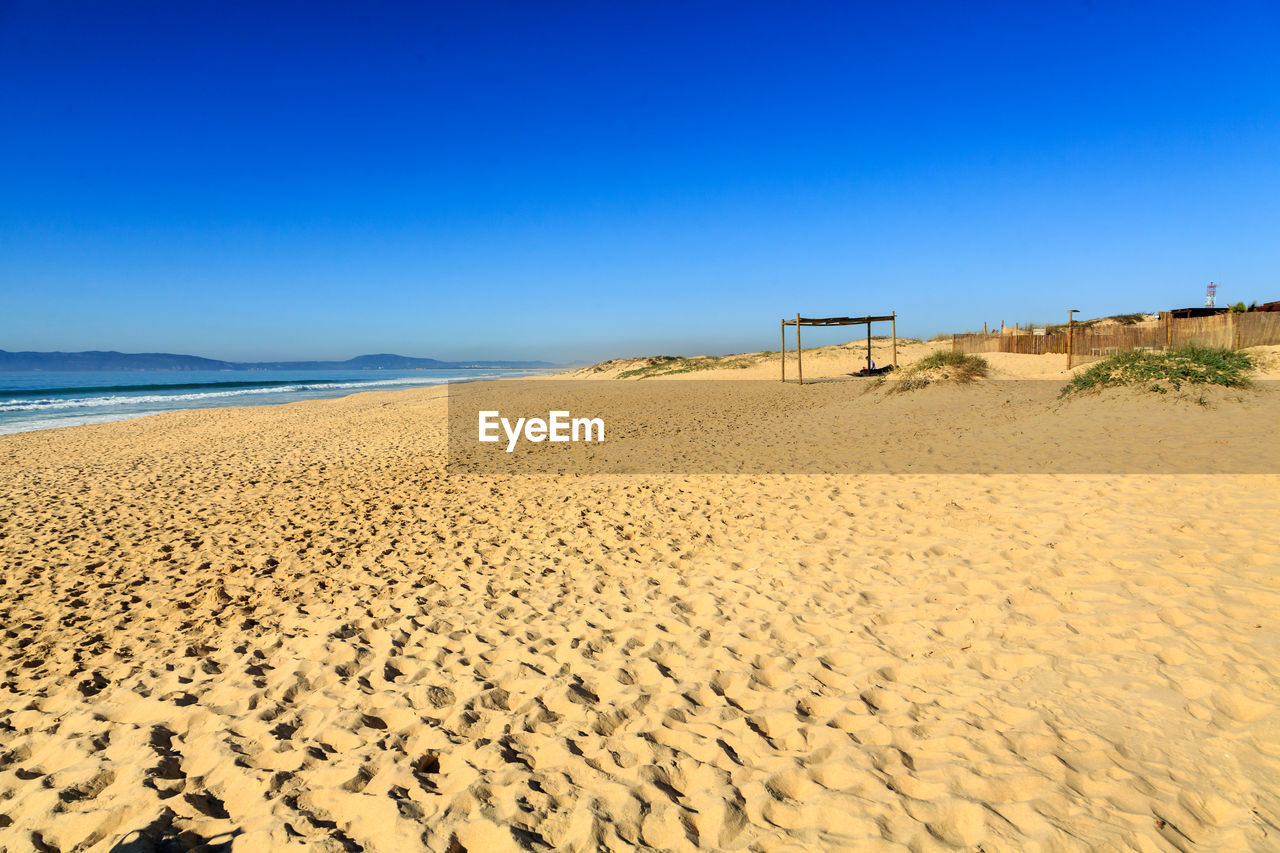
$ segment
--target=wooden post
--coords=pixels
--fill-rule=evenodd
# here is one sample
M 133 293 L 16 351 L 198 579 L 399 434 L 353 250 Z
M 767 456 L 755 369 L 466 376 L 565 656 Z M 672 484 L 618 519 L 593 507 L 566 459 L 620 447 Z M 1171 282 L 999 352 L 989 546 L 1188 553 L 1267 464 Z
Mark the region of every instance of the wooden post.
M 1234 310 L 1230 310 L 1232 337 L 1232 350 L 1239 350 L 1239 343 L 1240 339 L 1239 328 L 1239 315 Z
M 1165 332 L 1166 342 L 1165 346 L 1168 350 L 1172 345 L 1172 322 L 1173 316 L 1171 311 L 1166 313 L 1165 318 Z
M 800 322 L 800 315 L 798 312 L 795 320 L 797 335 L 797 364 L 798 384 L 803 386 L 802 360 Z
M 781 332 L 781 381 L 785 383 L 785 355 L 786 351 L 785 346 L 785 329 L 786 321 L 783 319 L 780 326 Z
M 985 335 L 989 333 L 988 330 L 988 325 L 986 321 L 984 321 L 984 329 L 983 334 Z
M 1071 366 L 1073 347 L 1074 314 L 1077 310 L 1073 309 L 1069 311 L 1069 319 L 1067 331 L 1067 369 L 1069 370 Z
M 872 358 L 871 327 L 871 323 L 869 320 L 866 325 L 867 362 L 866 366 L 868 370 L 872 368 Z
M 891 313 L 892 354 L 892 363 L 896 371 L 897 367 L 896 325 L 896 311 Z

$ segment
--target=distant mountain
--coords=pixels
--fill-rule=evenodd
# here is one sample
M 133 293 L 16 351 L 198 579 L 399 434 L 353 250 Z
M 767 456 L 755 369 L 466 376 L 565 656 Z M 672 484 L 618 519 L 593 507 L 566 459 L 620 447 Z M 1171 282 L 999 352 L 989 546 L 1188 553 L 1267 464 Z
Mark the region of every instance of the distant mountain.
M 0 349 L 0 371 L 109 371 L 156 370 L 366 370 L 389 369 L 486 369 L 549 368 L 556 365 L 541 361 L 492 361 L 447 362 L 428 358 L 414 358 L 391 354 L 362 355 L 345 361 L 314 361 L 242 363 L 223 361 L 188 355 L 164 353 L 123 353 L 111 351 L 64 352 L 8 352 Z
M 123 353 L 112 351 L 91 351 L 70 353 L 56 352 L 9 352 L 0 350 L 0 370 L 17 371 L 90 371 L 113 370 L 232 370 L 241 367 L 233 363 L 194 356 L 163 353 Z

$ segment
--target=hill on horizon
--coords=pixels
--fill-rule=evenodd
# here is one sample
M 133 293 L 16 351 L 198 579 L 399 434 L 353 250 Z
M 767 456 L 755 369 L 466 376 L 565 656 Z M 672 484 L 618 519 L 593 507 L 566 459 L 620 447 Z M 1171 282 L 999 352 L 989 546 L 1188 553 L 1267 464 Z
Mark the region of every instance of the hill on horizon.
M 228 370 L 366 370 L 389 369 L 495 369 L 550 368 L 558 365 L 542 361 L 520 361 L 482 360 L 449 362 L 428 358 L 417 358 L 385 353 L 362 355 L 343 361 L 233 362 L 182 354 L 164 353 L 124 353 L 113 351 L 53 352 L 11 352 L 0 350 L 0 370 L 18 371 L 195 370 L 223 371 Z

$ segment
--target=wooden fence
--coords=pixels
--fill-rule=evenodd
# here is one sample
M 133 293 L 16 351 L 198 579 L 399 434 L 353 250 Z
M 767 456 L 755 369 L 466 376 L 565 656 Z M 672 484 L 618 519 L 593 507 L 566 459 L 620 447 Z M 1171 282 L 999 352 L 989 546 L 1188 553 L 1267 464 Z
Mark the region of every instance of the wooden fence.
M 1179 319 L 1165 316 L 1156 322 L 1091 328 L 1083 325 L 1075 327 L 1072 342 L 1072 364 L 1096 360 L 1118 352 L 1137 349 L 1163 349 L 1188 345 L 1235 349 L 1280 343 L 1280 312 L 1248 312 L 1244 313 L 1227 313 L 1206 317 Z M 952 336 L 953 351 L 964 353 L 1004 352 L 1023 354 L 1067 354 L 1068 335 L 1065 329 L 1047 334 L 958 334 Z

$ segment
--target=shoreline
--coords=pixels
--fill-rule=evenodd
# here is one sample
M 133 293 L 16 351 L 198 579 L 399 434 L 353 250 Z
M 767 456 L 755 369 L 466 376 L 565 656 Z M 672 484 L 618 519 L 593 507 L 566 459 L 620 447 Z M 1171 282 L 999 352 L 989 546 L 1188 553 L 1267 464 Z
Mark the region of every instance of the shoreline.
M 26 419 L 0 420 L 0 436 L 131 420 L 160 413 L 206 409 L 285 405 L 313 400 L 328 399 L 388 389 L 373 387 L 350 391 L 351 386 L 397 383 L 397 378 L 387 380 L 338 378 L 313 379 L 304 377 L 259 382 L 147 383 L 124 385 L 82 386 L 62 388 L 14 389 L 10 392 L 0 391 L 0 399 L 9 404 L 28 407 L 29 414 Z M 107 411 L 96 414 L 58 416 L 52 413 L 68 408 L 93 405 L 96 400 L 105 401 L 98 405 L 128 406 L 158 402 L 157 398 L 143 395 L 148 389 L 164 394 L 176 402 L 184 397 L 214 399 L 245 395 L 243 402 L 203 405 L 186 405 L 131 412 Z M 273 402 L 266 402 L 250 399 L 247 395 L 292 394 L 297 398 Z M 71 396 L 42 401 L 36 397 L 73 393 L 87 395 L 95 391 L 111 397 Z M 405 390 L 449 384 L 450 379 L 423 385 L 410 385 Z M 508 371 L 535 376 L 540 369 L 512 369 Z M 486 381 L 512 377 L 487 375 L 470 381 Z M 47 409 L 31 408 L 40 402 L 53 403 Z M 325 390 L 348 392 L 326 397 Z M 121 391 L 134 392 L 138 396 L 117 396 Z M 180 373 L 184 371 L 156 371 L 155 373 Z M 375 376 L 383 371 L 364 371 Z M 483 369 L 486 374 L 497 371 Z M 21 428 L 11 428 L 16 422 Z

